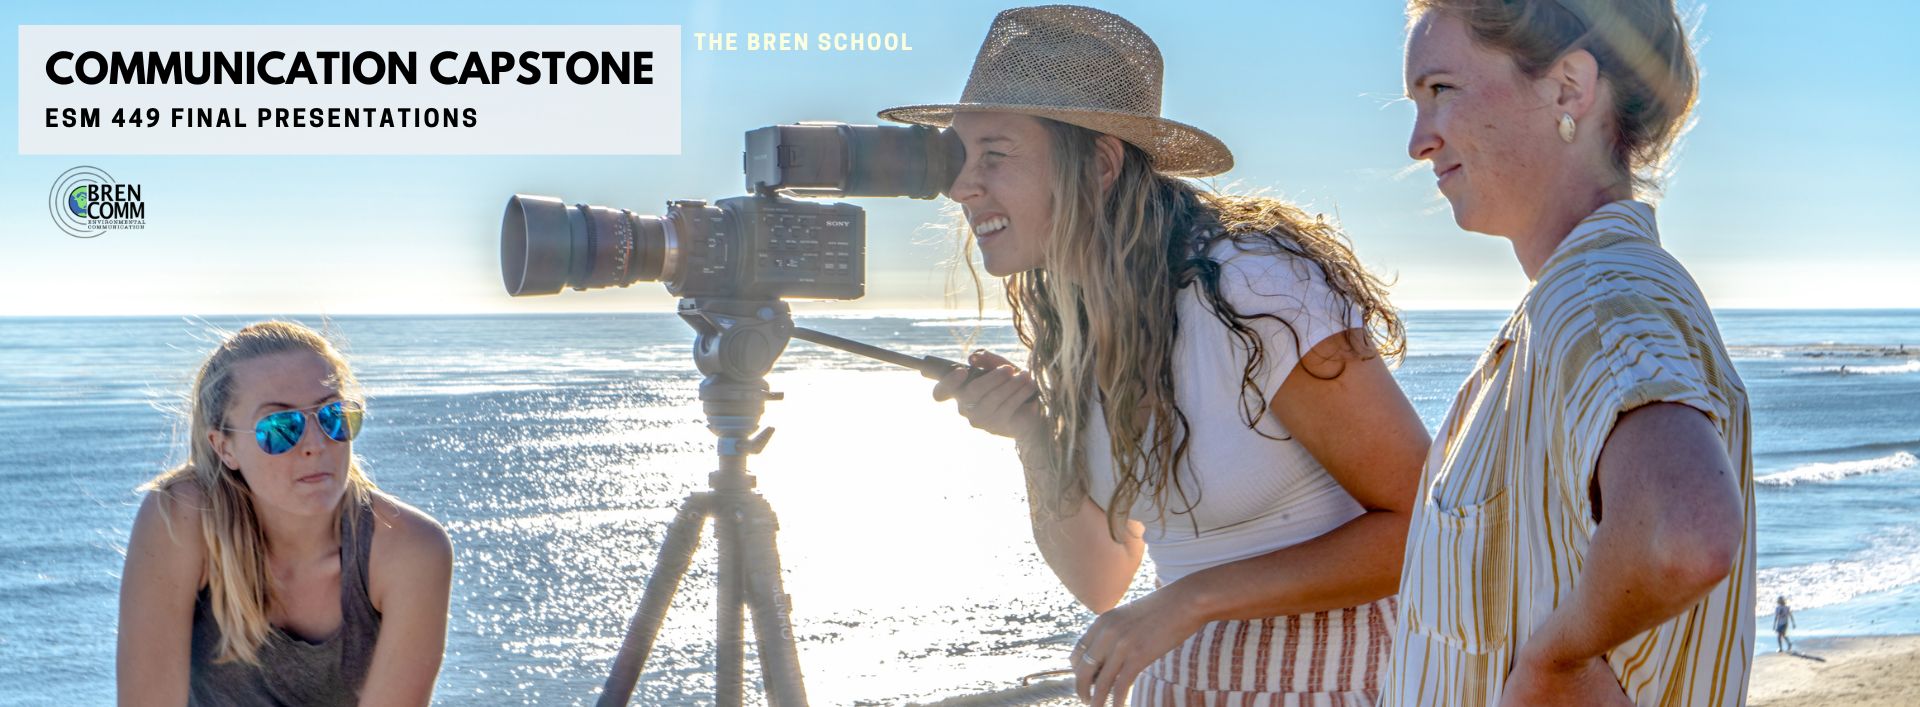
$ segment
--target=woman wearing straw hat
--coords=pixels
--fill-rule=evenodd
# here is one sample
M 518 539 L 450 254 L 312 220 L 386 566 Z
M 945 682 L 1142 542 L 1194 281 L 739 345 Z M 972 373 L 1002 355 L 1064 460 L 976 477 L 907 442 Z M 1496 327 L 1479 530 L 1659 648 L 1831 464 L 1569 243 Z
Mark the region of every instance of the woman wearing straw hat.
M 1379 281 L 1361 266 L 1334 226 L 1275 199 L 1213 194 L 1181 177 L 1215 176 L 1233 166 L 1230 151 L 1210 134 L 1160 116 L 1161 60 L 1153 41 L 1125 19 L 1087 7 L 1053 6 L 1008 10 L 995 18 L 959 104 L 905 106 L 880 113 L 885 119 L 953 128 L 965 146 L 967 161 L 951 189 L 988 272 L 1002 277 L 1028 359 L 1024 370 L 991 353 L 977 352 L 969 362 L 987 374 L 949 376 L 934 389 L 936 398 L 954 397 L 972 426 L 1017 440 L 1040 553 L 1070 592 L 1099 615 L 1070 653 L 1080 696 L 1095 703 L 1161 704 L 1213 697 L 1281 698 L 1320 704 L 1369 704 L 1386 657 L 1407 517 L 1428 435 L 1383 362 L 1403 348 L 1404 333 Z M 1144 553 L 1153 554 L 1160 587 L 1122 605 Z

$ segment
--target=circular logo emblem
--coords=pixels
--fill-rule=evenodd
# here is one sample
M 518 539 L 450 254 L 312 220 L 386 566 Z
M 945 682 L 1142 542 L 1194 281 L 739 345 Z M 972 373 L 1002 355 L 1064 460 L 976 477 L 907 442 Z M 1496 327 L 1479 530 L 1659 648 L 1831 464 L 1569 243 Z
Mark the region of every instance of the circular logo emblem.
M 78 238 L 95 238 L 107 230 L 93 223 L 94 217 L 90 215 L 91 200 L 89 187 L 114 184 L 112 177 L 99 168 L 88 166 L 81 166 L 66 170 L 54 183 L 49 196 L 50 213 L 55 223 L 68 235 Z

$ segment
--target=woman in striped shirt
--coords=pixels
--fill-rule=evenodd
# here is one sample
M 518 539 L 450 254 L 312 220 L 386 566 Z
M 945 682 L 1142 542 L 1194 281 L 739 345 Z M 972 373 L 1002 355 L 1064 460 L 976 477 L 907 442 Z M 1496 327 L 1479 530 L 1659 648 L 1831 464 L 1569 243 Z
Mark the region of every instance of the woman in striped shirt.
M 1698 72 L 1671 0 L 1412 0 L 1406 59 L 1407 93 L 1418 108 L 1409 154 L 1431 164 L 1461 228 L 1507 238 L 1533 285 L 1457 395 L 1427 461 L 1409 533 L 1400 593 L 1401 611 L 1383 703 L 1400 705 L 1742 705 L 1754 641 L 1754 532 L 1748 402 L 1703 296 L 1688 274 L 1660 245 L 1653 208 L 1635 197 L 1649 191 L 1695 100 Z
M 1379 281 L 1362 267 L 1333 225 L 1276 199 L 1215 194 L 1181 178 L 1223 173 L 1233 162 L 1224 144 L 1196 129 L 1159 118 L 1161 61 L 1152 41 L 1125 19 L 1091 8 L 1053 6 L 1005 11 L 994 21 L 960 103 L 890 109 L 883 118 L 951 127 L 965 146 L 965 164 L 948 193 L 961 206 L 987 272 L 1004 277 L 1017 331 L 1030 350 L 1025 371 L 992 354 L 977 353 L 970 362 L 985 375 L 957 372 L 937 386 L 936 397 L 953 396 L 972 425 L 1016 440 L 1026 472 L 1037 549 L 1065 586 L 1098 616 L 1070 654 L 1081 696 L 1094 703 L 1371 705 L 1386 658 L 1407 515 L 1427 433 L 1382 360 L 1401 346 L 1401 327 Z M 1146 552 L 1153 555 L 1160 587 L 1133 601 L 1122 603 Z

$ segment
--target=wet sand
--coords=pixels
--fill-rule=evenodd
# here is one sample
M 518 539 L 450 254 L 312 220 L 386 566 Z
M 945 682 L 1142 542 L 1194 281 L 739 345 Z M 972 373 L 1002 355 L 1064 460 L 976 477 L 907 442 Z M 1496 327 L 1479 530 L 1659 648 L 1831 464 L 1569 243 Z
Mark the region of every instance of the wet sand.
M 1749 704 L 1758 707 L 1807 707 L 1833 705 L 1852 707 L 1912 707 L 1920 704 L 1920 636 L 1805 639 L 1796 643 L 1795 655 L 1769 654 L 1758 657 L 1750 684 Z M 1773 641 L 1771 633 L 1759 639 Z

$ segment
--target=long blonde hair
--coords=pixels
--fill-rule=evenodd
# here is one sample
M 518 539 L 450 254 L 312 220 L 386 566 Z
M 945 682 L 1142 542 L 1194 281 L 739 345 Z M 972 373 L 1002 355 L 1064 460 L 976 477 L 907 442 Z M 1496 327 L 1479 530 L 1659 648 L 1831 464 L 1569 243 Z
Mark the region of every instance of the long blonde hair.
M 1255 378 L 1267 361 L 1267 343 L 1249 323 L 1258 319 L 1273 319 L 1293 334 L 1296 352 L 1303 355 L 1298 331 L 1275 313 L 1240 313 L 1223 297 L 1220 264 L 1207 253 L 1224 240 L 1240 248 L 1302 257 L 1320 267 L 1330 288 L 1363 314 L 1365 340 L 1349 343 L 1364 355 L 1400 356 L 1405 332 L 1380 280 L 1364 269 L 1335 225 L 1272 197 L 1213 195 L 1192 182 L 1156 173 L 1146 152 L 1127 143 L 1117 176 L 1102 200 L 1095 145 L 1099 132 L 1045 118 L 1053 156 L 1053 231 L 1045 248 L 1045 267 L 1009 276 L 1006 293 L 1019 339 L 1030 349 L 1029 367 L 1036 380 L 1053 440 L 1049 469 L 1028 476 L 1034 512 L 1060 517 L 1076 511 L 1089 482 L 1080 444 L 1097 399 L 1102 402 L 1117 479 L 1106 508 L 1110 532 L 1116 536 L 1141 493 L 1151 496 L 1161 515 L 1189 513 L 1202 499 L 1188 496 L 1176 472 L 1187 456 L 1190 422 L 1174 396 L 1173 356 L 1179 328 L 1177 294 L 1191 284 L 1248 355 L 1242 378 L 1241 422 L 1254 428 L 1275 391 L 1261 390 Z M 1169 506 L 1170 494 L 1181 497 L 1180 507 Z
M 192 389 L 189 425 L 189 457 L 183 464 L 162 473 L 141 486 L 139 490 L 164 494 L 174 503 L 186 502 L 179 491 L 189 485 L 199 491 L 200 533 L 206 551 L 204 568 L 213 616 L 220 630 L 216 654 L 217 662 L 239 661 L 258 666 L 260 649 L 272 631 L 268 617 L 280 598 L 267 567 L 268 544 L 256 512 L 252 493 L 238 470 L 225 466 L 209 440 L 209 432 L 231 427 L 225 413 L 234 396 L 234 366 L 240 362 L 284 352 L 312 352 L 324 358 L 332 369 L 332 381 L 344 399 L 362 400 L 360 389 L 344 357 L 325 337 L 303 325 L 280 320 L 252 324 L 226 337 L 199 368 Z M 376 488 L 355 459 L 349 460 L 345 497 L 340 509 L 349 524 L 357 526 L 358 514 L 350 511 L 369 502 Z

